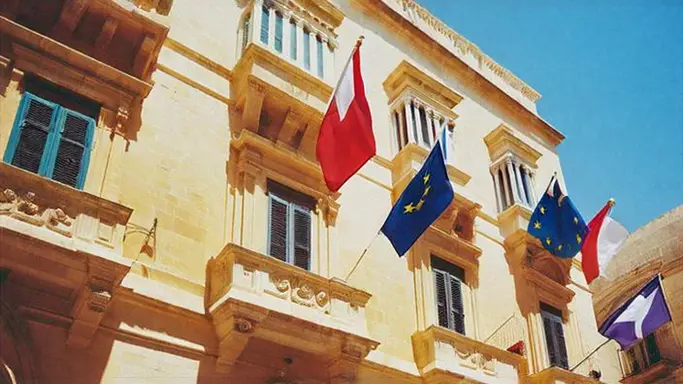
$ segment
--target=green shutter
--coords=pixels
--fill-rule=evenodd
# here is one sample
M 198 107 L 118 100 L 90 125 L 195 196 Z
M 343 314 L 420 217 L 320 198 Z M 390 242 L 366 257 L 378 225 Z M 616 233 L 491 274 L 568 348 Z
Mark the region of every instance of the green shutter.
M 44 174 L 49 155 L 50 141 L 53 135 L 53 127 L 58 114 L 59 106 L 46 100 L 40 98 L 28 92 L 25 92 L 20 105 L 4 158 L 5 162 L 34 173 Z

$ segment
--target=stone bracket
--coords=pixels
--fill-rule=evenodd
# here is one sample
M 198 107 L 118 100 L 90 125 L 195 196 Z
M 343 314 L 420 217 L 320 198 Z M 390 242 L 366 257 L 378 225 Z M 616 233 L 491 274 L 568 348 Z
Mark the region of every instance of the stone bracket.
M 214 324 L 219 342 L 219 351 L 216 363 L 216 371 L 225 374 L 229 373 L 235 363 L 246 347 L 255 330 L 259 325 L 268 315 L 269 311 L 262 308 L 257 308 L 250 310 L 243 308 L 238 309 L 234 306 L 230 304 L 223 304 L 216 312 L 212 314 Z

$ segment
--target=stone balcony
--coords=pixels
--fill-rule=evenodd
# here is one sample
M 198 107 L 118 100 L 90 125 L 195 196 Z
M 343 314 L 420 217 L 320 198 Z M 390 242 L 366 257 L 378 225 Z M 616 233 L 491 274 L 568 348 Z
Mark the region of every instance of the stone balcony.
M 218 370 L 229 371 L 252 339 L 285 346 L 301 353 L 306 353 L 320 361 L 331 363 L 339 360 L 360 361 L 380 343 L 368 338 L 365 314 L 365 307 L 371 295 L 364 291 L 354 288 L 335 278 L 329 279 L 234 244 L 229 244 L 207 265 L 207 312 L 211 315 L 219 341 Z
M 600 380 L 591 378 L 557 367 L 551 367 L 543 370 L 528 377 L 527 383 L 532 384 L 596 384 L 600 383 Z
M 114 291 L 130 268 L 131 262 L 122 257 L 122 247 L 124 232 L 132 210 L 126 207 L 4 163 L 0 163 L 0 235 L 2 246 L 1 268 L 9 273 L 9 278 L 3 285 L 3 300 L 40 311 L 46 311 L 73 318 L 67 343 L 72 346 L 87 346 L 111 300 Z
M 520 355 L 500 349 L 494 346 L 477 341 L 445 328 L 432 325 L 425 330 L 413 334 L 412 339 L 414 353 L 417 366 L 425 383 L 435 384 L 459 382 L 476 383 L 518 383 L 526 374 L 526 359 Z

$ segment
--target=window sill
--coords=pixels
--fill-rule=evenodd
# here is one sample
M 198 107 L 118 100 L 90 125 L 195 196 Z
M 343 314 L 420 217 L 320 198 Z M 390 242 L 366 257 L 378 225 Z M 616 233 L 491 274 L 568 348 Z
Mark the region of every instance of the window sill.
M 445 382 L 456 381 L 463 378 L 467 381 L 499 383 L 518 382 L 526 373 L 526 358 L 470 338 L 443 327 L 433 325 L 424 330 L 411 335 L 416 363 L 422 377 L 431 382 Z

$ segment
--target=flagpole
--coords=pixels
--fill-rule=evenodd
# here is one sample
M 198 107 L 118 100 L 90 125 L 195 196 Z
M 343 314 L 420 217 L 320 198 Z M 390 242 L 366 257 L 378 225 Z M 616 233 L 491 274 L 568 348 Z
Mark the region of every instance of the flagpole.
M 585 357 L 577 364 L 572 368 L 568 371 L 572 372 L 577 368 L 589 358 L 605 345 L 611 341 L 613 340 L 608 338 L 606 341 L 601 344 L 596 348 L 589 354 Z
M 377 238 L 380 235 L 381 231 L 378 231 L 376 235 L 374 236 L 370 242 L 362 252 L 359 258 L 350 272 L 349 272 L 344 280 L 348 282 L 348 280 L 351 275 L 356 269 L 359 265 L 361 261 L 371 246 Z

